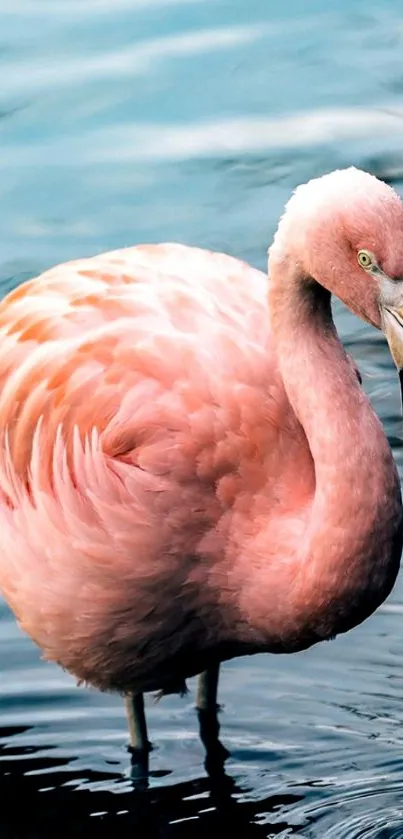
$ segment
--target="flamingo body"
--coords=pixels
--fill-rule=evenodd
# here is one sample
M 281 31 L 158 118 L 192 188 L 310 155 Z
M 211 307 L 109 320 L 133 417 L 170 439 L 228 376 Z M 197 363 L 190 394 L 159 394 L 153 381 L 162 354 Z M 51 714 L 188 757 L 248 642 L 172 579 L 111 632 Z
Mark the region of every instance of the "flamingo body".
M 23 626 L 48 656 L 93 685 L 123 690 L 164 688 L 202 669 L 201 664 L 214 652 L 225 657 L 237 649 L 288 644 L 273 631 L 265 638 L 254 632 L 233 591 L 241 587 L 248 570 L 236 562 L 231 540 L 246 544 L 270 513 L 274 523 L 269 550 L 280 566 L 291 553 L 304 525 L 304 511 L 313 487 L 312 461 L 304 435 L 288 405 L 271 346 L 266 275 L 231 257 L 177 245 L 137 247 L 57 267 L 10 293 L 0 308 L 0 411 L 2 435 L 0 584 Z M 297 463 L 304 480 L 294 478 Z

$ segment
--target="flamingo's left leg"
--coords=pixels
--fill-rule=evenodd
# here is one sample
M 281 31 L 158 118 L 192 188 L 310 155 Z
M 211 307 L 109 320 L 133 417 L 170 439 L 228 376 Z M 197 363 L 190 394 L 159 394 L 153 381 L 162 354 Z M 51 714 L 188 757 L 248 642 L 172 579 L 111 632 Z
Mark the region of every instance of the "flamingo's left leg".
M 129 695 L 125 699 L 125 704 L 129 727 L 130 747 L 131 752 L 135 755 L 147 755 L 151 749 L 151 745 L 148 740 L 146 719 L 144 705 L 144 698 L 142 693 Z

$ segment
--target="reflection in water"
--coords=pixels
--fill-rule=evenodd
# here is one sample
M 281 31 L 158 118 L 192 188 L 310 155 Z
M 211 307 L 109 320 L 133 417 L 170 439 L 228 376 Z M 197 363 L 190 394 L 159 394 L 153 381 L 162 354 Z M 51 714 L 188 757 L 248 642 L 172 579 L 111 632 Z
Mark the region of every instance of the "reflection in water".
M 188 781 L 170 784 L 170 771 L 150 772 L 150 784 L 135 777 L 130 782 L 112 769 L 108 771 L 79 770 L 71 760 L 52 757 L 51 746 L 39 756 L 36 749 L 11 745 L 14 737 L 29 730 L 21 728 L 0 728 L 0 739 L 8 744 L 0 747 L 1 772 L 0 777 L 0 834 L 3 839 L 49 839 L 57 835 L 80 837 L 143 837 L 147 839 L 181 839 L 189 836 L 202 839 L 210 832 L 213 836 L 229 835 L 234 839 L 257 839 L 319 836 L 330 839 L 401 839 L 403 832 L 403 777 L 393 783 L 384 776 L 358 779 L 346 786 L 336 778 L 311 780 L 292 785 L 284 779 L 280 790 L 270 775 L 256 792 L 245 781 L 239 782 L 219 763 L 210 762 L 207 774 Z
M 47 756 L 37 757 L 34 750 L 9 746 L 1 746 L 2 757 L 6 756 L 0 781 L 0 832 L 2 839 L 12 835 L 26 839 L 54 837 L 56 831 L 63 828 L 63 835 L 94 837 L 109 836 L 169 837 L 173 839 L 187 835 L 189 827 L 193 838 L 204 837 L 208 830 L 219 837 L 228 831 L 233 838 L 254 839 L 267 837 L 269 828 L 267 817 L 300 800 L 302 795 L 286 794 L 269 796 L 258 801 L 249 799 L 245 790 L 241 789 L 220 765 L 210 766 L 209 775 L 192 781 L 149 789 L 146 784 L 133 782 L 132 790 L 123 792 L 76 790 L 83 781 L 98 784 L 104 781 L 112 784 L 120 779 L 115 772 L 77 772 L 72 769 L 67 775 L 65 770 L 69 762 Z M 276 818 L 270 828 L 272 837 L 286 830 L 294 834 L 296 828 L 287 824 L 286 820 Z M 25 729 L 0 729 L 0 738 L 9 738 Z

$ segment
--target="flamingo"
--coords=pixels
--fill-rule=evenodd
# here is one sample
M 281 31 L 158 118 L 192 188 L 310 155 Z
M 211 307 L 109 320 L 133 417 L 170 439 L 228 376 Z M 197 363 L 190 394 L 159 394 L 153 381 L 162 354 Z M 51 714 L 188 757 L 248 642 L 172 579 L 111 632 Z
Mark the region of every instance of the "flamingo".
M 391 592 L 398 572 L 403 539 L 401 490 L 397 470 L 383 428 L 361 386 L 358 371 L 339 340 L 331 313 L 331 294 L 337 295 L 355 314 L 385 332 L 398 371 L 403 367 L 403 204 L 393 189 L 366 172 L 348 167 L 298 186 L 288 203 L 269 251 L 269 276 L 232 257 L 178 244 L 142 245 L 60 265 L 17 287 L 0 304 L 0 588 L 20 625 L 45 654 L 82 682 L 126 697 L 132 754 L 145 755 L 150 750 L 142 695 L 147 692 L 184 693 L 187 678 L 200 674 L 197 699 L 203 742 L 218 738 L 217 691 L 220 663 L 235 657 L 262 652 L 293 653 L 346 632 L 370 616 Z

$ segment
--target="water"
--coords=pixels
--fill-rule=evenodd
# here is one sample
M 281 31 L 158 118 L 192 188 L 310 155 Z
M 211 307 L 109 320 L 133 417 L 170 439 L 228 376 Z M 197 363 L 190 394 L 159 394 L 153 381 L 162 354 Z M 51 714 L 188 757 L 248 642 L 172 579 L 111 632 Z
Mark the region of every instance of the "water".
M 41 0 L 0 0 L 0 278 L 3 291 L 56 262 L 142 241 L 176 240 L 228 251 L 264 268 L 266 250 L 285 200 L 296 183 L 333 168 L 354 163 L 384 177 L 403 193 L 403 10 L 395 0 L 339 0 L 335 3 L 263 0 Z M 390 838 L 403 836 L 403 583 L 401 578 L 387 604 L 367 623 L 349 635 L 293 658 L 259 657 L 225 665 L 221 687 L 223 740 L 231 751 L 226 778 L 207 778 L 191 698 L 168 698 L 147 710 L 151 735 L 155 742 L 149 791 L 133 791 L 127 752 L 125 719 L 120 699 L 77 688 L 72 678 L 40 660 L 37 649 L 20 633 L 4 604 L 0 612 L 0 833 L 2 837 L 94 836 L 201 837 L 208 831 L 227 832 L 236 839 L 291 836 L 327 839 Z M 362 368 L 365 385 L 390 437 L 399 466 L 403 468 L 399 395 L 394 371 L 381 337 L 338 307 L 337 318 L 342 337 Z

